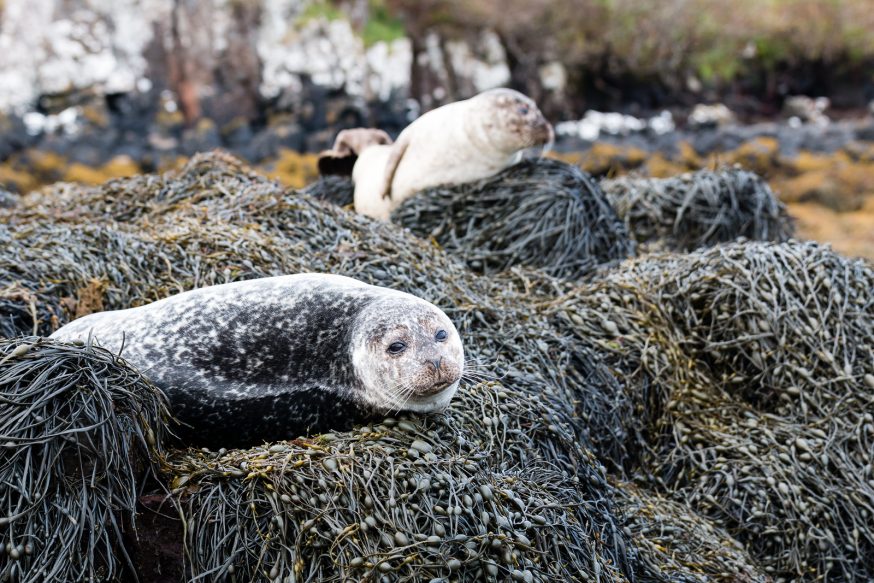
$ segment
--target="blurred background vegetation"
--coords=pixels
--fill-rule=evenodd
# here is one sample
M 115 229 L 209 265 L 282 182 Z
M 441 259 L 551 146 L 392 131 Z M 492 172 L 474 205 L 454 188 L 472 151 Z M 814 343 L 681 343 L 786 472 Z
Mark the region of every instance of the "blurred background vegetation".
M 533 95 L 542 93 L 536 69 L 547 62 L 558 61 L 567 67 L 571 101 L 577 105 L 621 107 L 631 105 L 659 107 L 722 97 L 752 99 L 775 110 L 786 94 L 829 95 L 835 107 L 858 107 L 874 99 L 874 5 L 868 0 L 669 0 L 650 2 L 629 0 L 390 0 L 374 2 L 339 2 L 329 6 L 360 5 L 365 30 L 384 32 L 388 39 L 402 30 L 414 40 L 433 30 L 448 38 L 464 37 L 489 27 L 497 32 L 510 65 L 513 84 Z

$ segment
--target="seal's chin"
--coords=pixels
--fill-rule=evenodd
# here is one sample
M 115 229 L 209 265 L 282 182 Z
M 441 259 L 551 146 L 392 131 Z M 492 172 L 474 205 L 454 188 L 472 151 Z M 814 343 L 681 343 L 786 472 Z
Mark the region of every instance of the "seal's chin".
M 406 403 L 403 409 L 415 412 L 434 412 L 443 410 L 447 407 L 458 388 L 460 381 L 457 380 L 453 382 L 439 382 L 433 385 L 424 391 L 420 391 L 417 395 L 409 399 Z

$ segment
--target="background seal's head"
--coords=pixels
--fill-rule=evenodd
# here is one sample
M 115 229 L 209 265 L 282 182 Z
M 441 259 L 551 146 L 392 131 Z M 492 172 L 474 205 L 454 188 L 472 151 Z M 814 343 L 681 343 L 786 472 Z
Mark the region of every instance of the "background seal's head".
M 369 404 L 382 411 L 406 410 L 420 412 L 440 411 L 448 405 L 458 387 L 463 372 L 464 352 L 458 331 L 446 315 L 435 306 L 423 300 L 403 294 L 391 293 L 370 303 L 356 316 L 351 339 L 352 361 L 356 376 L 363 383 L 364 398 Z
M 551 124 L 546 119 L 533 100 L 521 93 L 511 89 L 499 88 L 482 92 L 470 100 L 482 104 L 482 107 L 473 108 L 476 113 L 475 122 L 480 124 L 485 137 L 492 146 L 507 154 L 511 154 L 531 147 L 549 144 L 554 140 L 554 131 Z

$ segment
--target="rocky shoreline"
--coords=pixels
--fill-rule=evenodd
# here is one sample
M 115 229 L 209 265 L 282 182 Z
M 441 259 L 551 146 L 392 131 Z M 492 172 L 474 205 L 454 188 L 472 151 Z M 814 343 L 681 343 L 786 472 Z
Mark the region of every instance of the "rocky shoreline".
M 198 152 L 225 149 L 288 186 L 300 189 L 318 180 L 315 153 L 329 146 L 339 129 L 372 124 L 395 136 L 415 114 L 402 99 L 368 104 L 340 92 L 311 85 L 296 107 L 266 113 L 260 126 L 239 117 L 221 126 L 206 117 L 189 127 L 169 96 L 156 108 L 148 96 L 115 96 L 112 100 L 94 94 L 58 114 L 21 116 L 10 115 L 0 118 L 0 184 L 4 205 L 14 204 L 18 195 L 60 181 L 97 185 L 110 179 L 176 168 Z M 874 119 L 867 117 L 830 121 L 790 118 L 752 124 L 696 122 L 693 110 L 675 116 L 667 113 L 641 119 L 626 115 L 591 112 L 578 121 L 556 123 L 558 137 L 549 155 L 575 164 L 597 177 L 612 177 L 630 173 L 659 178 L 720 166 L 737 165 L 763 176 L 800 222 L 801 236 L 832 243 L 847 254 L 874 259 L 874 188 Z
M 261 164 L 279 156 L 282 149 L 311 154 L 329 148 L 338 131 L 353 127 L 379 127 L 394 137 L 419 114 L 417 106 L 399 95 L 384 101 L 366 101 L 341 91 L 309 83 L 303 87 L 295 103 L 270 106 L 253 119 L 236 116 L 229 119 L 202 117 L 193 123 L 187 123 L 171 93 L 137 93 L 102 96 L 95 93 L 73 94 L 38 111 L 0 115 L 0 161 L 9 163 L 28 151 L 47 152 L 87 166 L 98 167 L 124 155 L 146 171 L 157 169 L 168 160 L 218 148 L 224 149 L 253 164 Z M 803 152 L 830 154 L 858 143 L 874 143 L 874 116 L 862 116 L 834 121 L 822 116 L 816 123 L 793 116 L 744 124 L 733 120 L 696 120 L 698 108 L 678 108 L 672 112 L 667 110 L 641 119 L 626 114 L 589 111 L 578 121 L 553 120 L 557 127 L 556 152 L 583 152 L 600 143 L 677 157 L 686 143 L 700 156 L 732 151 L 762 137 L 777 140 L 779 156 L 794 157 Z M 8 189 L 21 191 L 20 186 L 2 179 Z

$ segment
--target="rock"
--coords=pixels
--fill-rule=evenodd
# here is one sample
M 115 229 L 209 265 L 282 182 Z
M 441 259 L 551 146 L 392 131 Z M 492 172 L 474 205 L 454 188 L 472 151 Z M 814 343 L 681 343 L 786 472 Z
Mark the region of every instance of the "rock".
M 207 151 L 218 148 L 222 146 L 222 137 L 218 129 L 212 120 L 204 118 L 198 121 L 194 127 L 185 129 L 182 134 L 180 148 L 183 154 L 189 156 L 193 155 L 198 152 Z
M 0 160 L 5 160 L 14 152 L 23 150 L 31 146 L 37 141 L 36 137 L 28 133 L 26 126 L 20 116 L 10 114 L 8 115 L 0 114 Z
M 807 96 L 790 96 L 785 100 L 783 108 L 783 115 L 790 120 L 790 124 L 795 125 L 800 125 L 803 123 L 810 123 L 823 126 L 828 125 L 830 121 L 825 112 L 830 105 L 830 100 L 825 97 L 812 98 Z M 795 118 L 799 122 L 792 122 Z
M 239 149 L 248 145 L 253 138 L 254 134 L 249 121 L 242 117 L 238 117 L 233 120 L 221 128 L 221 135 L 225 145 L 231 149 Z
M 854 131 L 855 139 L 862 141 L 874 141 L 874 122 L 870 122 L 858 128 Z
M 725 105 L 720 103 L 710 105 L 706 104 L 697 104 L 693 109 L 687 119 L 687 123 L 691 129 L 716 128 L 736 123 L 736 118 L 733 112 Z
M 305 150 L 309 152 L 317 152 L 330 148 L 333 142 L 336 132 L 331 129 L 325 129 L 307 135 L 305 139 Z
M 300 126 L 292 121 L 278 123 L 274 125 L 270 125 L 257 133 L 252 140 L 247 149 L 247 159 L 253 162 L 258 162 L 276 157 L 283 148 L 302 152 L 306 146 L 305 134 Z

